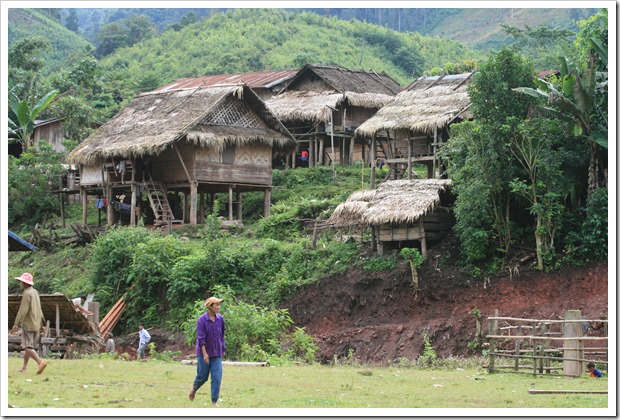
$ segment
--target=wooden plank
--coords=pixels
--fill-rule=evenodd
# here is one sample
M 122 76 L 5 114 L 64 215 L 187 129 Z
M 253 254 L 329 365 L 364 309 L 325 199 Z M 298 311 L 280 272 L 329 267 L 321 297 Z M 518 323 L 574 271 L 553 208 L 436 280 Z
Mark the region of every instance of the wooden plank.
M 532 390 L 528 390 L 528 394 L 608 394 L 608 390 Z

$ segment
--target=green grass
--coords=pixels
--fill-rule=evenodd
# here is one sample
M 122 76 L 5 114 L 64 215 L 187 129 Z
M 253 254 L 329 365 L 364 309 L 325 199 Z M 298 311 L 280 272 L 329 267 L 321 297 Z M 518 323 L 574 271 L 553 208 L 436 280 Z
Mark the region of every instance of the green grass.
M 590 414 L 608 406 L 608 394 L 528 394 L 529 389 L 550 390 L 607 390 L 608 379 L 534 377 L 530 375 L 504 373 L 490 375 L 484 369 L 418 370 L 409 368 L 354 366 L 347 365 L 329 366 L 320 365 L 271 367 L 225 366 L 220 401 L 220 408 L 300 408 L 304 409 L 371 408 L 442 408 L 447 409 L 478 408 L 588 408 Z M 192 403 L 186 397 L 195 375 L 195 366 L 184 365 L 178 362 L 162 362 L 151 360 L 146 363 L 108 359 L 48 360 L 48 366 L 43 375 L 36 375 L 33 361 L 26 373 L 18 373 L 22 358 L 8 357 L 8 404 L 13 407 L 28 408 L 210 408 L 209 382 L 200 390 Z M 46 415 L 53 415 L 53 411 L 45 411 Z

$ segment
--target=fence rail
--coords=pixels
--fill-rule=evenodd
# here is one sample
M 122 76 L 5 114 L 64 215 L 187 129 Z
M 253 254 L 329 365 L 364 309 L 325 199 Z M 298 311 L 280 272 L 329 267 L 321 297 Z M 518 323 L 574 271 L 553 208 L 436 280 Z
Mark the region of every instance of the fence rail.
M 514 372 L 540 375 L 559 376 L 554 371 L 562 371 L 561 376 L 580 376 L 583 372 L 586 363 L 591 362 L 602 365 L 608 365 L 607 329 L 608 319 L 582 319 L 580 311 L 566 311 L 565 318 L 553 320 L 545 319 L 532 319 L 508 317 L 499 317 L 497 309 L 494 317 L 488 317 L 490 333 L 486 336 L 489 341 L 489 372 L 497 372 L 503 369 L 509 369 Z M 509 360 L 510 364 L 498 364 Z M 585 335 L 595 332 L 597 336 Z

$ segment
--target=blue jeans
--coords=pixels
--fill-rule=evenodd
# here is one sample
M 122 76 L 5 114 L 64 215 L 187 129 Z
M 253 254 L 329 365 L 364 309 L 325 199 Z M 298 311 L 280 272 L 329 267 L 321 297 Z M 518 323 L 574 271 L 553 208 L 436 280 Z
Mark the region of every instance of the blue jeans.
M 197 356 L 197 373 L 193 385 L 193 389 L 197 391 L 206 382 L 211 374 L 211 399 L 213 403 L 217 402 L 219 398 L 220 388 L 222 377 L 222 357 L 209 357 L 209 363 L 206 363 L 203 356 Z
M 145 350 L 146 348 L 148 343 L 142 343 L 144 344 L 140 344 L 138 350 L 138 354 L 141 359 L 143 359 L 146 357 L 145 354 Z

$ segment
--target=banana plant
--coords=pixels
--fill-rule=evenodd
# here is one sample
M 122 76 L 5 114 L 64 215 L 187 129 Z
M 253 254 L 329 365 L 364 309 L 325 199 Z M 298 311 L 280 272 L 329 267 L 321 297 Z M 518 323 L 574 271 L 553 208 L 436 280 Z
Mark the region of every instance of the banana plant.
M 599 186 L 598 177 L 599 168 L 598 147 L 608 149 L 607 126 L 598 125 L 594 126 L 590 120 L 595 110 L 595 95 L 598 88 L 596 79 L 597 75 L 595 64 L 596 54 L 590 54 L 587 66 L 582 77 L 575 68 L 569 64 L 564 57 L 560 57 L 561 71 L 559 82 L 555 84 L 543 79 L 538 78 L 534 80 L 536 88 L 521 87 L 513 88 L 513 91 L 532 96 L 543 100 L 549 106 L 537 105 L 530 110 L 530 116 L 541 116 L 552 117 L 572 121 L 575 137 L 583 137 L 589 142 L 591 154 L 588 175 L 588 196 Z
M 31 145 L 31 138 L 34 131 L 35 121 L 38 115 L 46 109 L 59 92 L 56 89 L 49 92 L 42 97 L 34 104 L 26 99 L 20 100 L 15 94 L 10 84 L 9 105 L 9 115 L 8 120 L 9 128 L 15 132 L 23 146 L 23 150 L 26 152 Z

